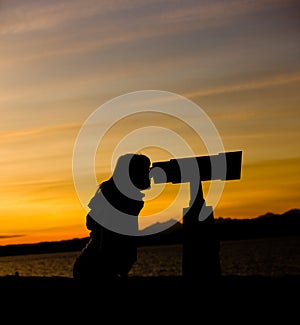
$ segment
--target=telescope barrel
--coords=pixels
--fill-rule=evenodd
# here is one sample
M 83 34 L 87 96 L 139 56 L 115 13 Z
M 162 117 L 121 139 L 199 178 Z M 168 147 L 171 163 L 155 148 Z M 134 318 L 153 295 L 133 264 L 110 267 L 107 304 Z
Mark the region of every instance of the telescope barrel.
M 193 181 L 195 177 L 199 177 L 199 181 L 214 180 L 235 180 L 240 179 L 241 175 L 242 155 L 242 151 L 235 151 L 231 152 L 226 152 L 208 156 L 185 157 L 185 158 L 172 159 L 168 161 L 156 162 L 152 164 L 150 176 L 151 176 L 156 184 L 161 183 L 180 183 Z M 195 165 L 196 167 L 199 170 L 195 170 Z

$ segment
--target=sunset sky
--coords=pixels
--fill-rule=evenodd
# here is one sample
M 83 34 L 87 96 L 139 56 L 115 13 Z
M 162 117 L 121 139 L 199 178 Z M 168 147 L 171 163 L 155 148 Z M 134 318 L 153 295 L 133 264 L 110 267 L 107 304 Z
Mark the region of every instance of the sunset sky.
M 80 238 L 89 235 L 85 225 L 86 210 L 77 194 L 72 174 L 73 152 L 79 132 L 86 120 L 102 105 L 119 96 L 142 90 L 160 90 L 180 95 L 195 103 L 209 116 L 219 133 L 226 151 L 243 150 L 242 176 L 240 180 L 226 182 L 222 196 L 214 210 L 215 217 L 234 218 L 253 218 L 268 212 L 281 213 L 300 206 L 300 1 L 281 0 L 243 1 L 189 1 L 150 0 L 146 1 L 72 0 L 0 0 L 0 162 L 0 195 L 1 199 L 0 222 L 0 245 Z M 196 142 L 191 130 L 176 120 L 153 114 L 139 114 L 120 121 L 107 134 L 99 149 L 102 153 L 96 163 L 97 180 L 101 181 L 109 176 L 112 155 L 119 142 L 130 132 L 149 124 L 178 132 L 194 149 L 196 155 L 206 154 Z M 143 216 L 161 210 L 177 191 L 177 186 L 168 184 L 163 194 L 145 205 Z M 166 152 L 150 148 L 143 149 L 155 160 L 166 159 Z M 183 206 L 173 215 L 166 214 L 160 221 L 177 218 Z M 87 184 L 85 200 L 93 194 L 94 185 Z M 103 114 L 102 126 L 109 122 Z

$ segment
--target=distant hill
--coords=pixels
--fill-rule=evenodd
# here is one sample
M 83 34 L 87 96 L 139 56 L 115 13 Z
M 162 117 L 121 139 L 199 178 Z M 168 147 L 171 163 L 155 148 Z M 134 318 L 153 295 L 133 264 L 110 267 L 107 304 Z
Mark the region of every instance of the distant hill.
M 292 209 L 282 214 L 266 213 L 266 214 L 253 219 L 232 219 L 222 218 L 216 219 L 216 223 L 220 240 L 229 240 L 246 239 L 263 237 L 286 236 L 300 236 L 300 209 Z
M 216 229 L 221 241 L 230 240 L 236 240 L 277 236 L 300 236 L 300 209 L 293 209 L 281 214 L 275 214 L 270 212 L 256 218 L 246 219 L 216 218 Z M 86 244 L 90 238 L 86 237 L 80 239 L 76 238 L 69 240 L 65 240 L 54 242 L 43 242 L 35 244 L 24 244 L 0 246 L 0 256 L 4 256 L 30 254 L 36 254 L 60 252 L 77 251 L 81 250 Z M 157 223 L 143 230 L 145 235 L 138 237 L 138 246 L 159 245 L 164 245 L 178 243 L 182 243 L 182 224 L 174 220 L 170 220 L 165 223 Z M 166 229 L 158 233 L 154 233 L 156 229 L 162 229 Z
M 300 209 L 292 209 L 282 214 L 266 213 L 266 214 L 255 218 L 249 219 L 216 218 L 215 220 L 217 233 L 221 241 L 228 240 L 235 240 L 256 238 L 278 236 L 300 236 Z M 141 246 L 147 245 L 158 244 L 180 243 L 182 240 L 182 224 L 171 219 L 168 223 L 175 224 L 161 233 L 140 237 L 139 242 Z M 157 228 L 160 230 L 161 226 L 159 223 L 151 226 L 150 233 Z M 149 233 L 149 227 L 144 230 L 145 234 Z

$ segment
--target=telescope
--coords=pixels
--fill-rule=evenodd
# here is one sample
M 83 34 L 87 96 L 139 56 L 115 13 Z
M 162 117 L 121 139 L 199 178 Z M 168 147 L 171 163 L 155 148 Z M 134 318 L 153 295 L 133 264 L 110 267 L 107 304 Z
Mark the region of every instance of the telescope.
M 219 277 L 221 273 L 221 267 L 219 251 L 220 247 L 219 241 L 215 227 L 213 210 L 212 206 L 207 206 L 203 196 L 202 181 L 217 180 L 227 181 L 241 178 L 242 155 L 242 151 L 233 151 L 229 152 L 222 152 L 214 155 L 189 157 L 183 158 L 172 159 L 165 161 L 160 161 L 152 163 L 149 176 L 156 184 L 167 183 L 182 183 L 189 182 L 190 188 L 190 200 L 189 207 L 183 209 L 182 273 L 184 278 L 193 282 L 203 279 L 203 283 Z
M 152 163 L 150 174 L 155 184 L 164 183 L 174 183 L 172 184 L 195 181 L 195 178 L 200 181 L 215 180 L 235 180 L 240 179 L 241 175 L 242 155 L 242 151 L 234 151 L 232 152 L 225 152 L 214 155 L 189 157 L 173 159 L 166 161 L 156 162 Z
M 152 163 L 149 176 L 156 184 L 163 183 L 181 183 L 188 182 L 190 186 L 190 200 L 189 207 L 183 209 L 183 232 L 182 255 L 182 273 L 185 279 L 191 280 L 193 284 L 203 278 L 204 283 L 211 279 L 217 279 L 221 273 L 221 268 L 219 252 L 219 240 L 215 228 L 213 209 L 212 206 L 207 206 L 203 196 L 202 181 L 223 180 L 221 181 L 237 180 L 241 178 L 242 151 L 233 151 L 231 152 L 224 152 L 212 155 L 180 158 L 157 162 Z

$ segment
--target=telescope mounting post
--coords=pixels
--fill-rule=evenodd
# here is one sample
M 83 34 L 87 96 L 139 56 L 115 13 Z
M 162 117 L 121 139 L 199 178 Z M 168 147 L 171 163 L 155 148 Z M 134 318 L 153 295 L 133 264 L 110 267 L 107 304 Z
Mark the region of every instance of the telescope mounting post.
M 202 185 L 201 181 L 190 181 L 190 198 L 189 207 L 183 209 L 183 231 L 182 254 L 182 272 L 184 279 L 197 283 L 201 282 L 205 283 L 209 280 L 215 281 L 221 274 L 221 270 L 219 253 L 220 247 L 216 232 L 213 210 L 211 206 L 207 206 L 204 198 Z M 206 217 L 202 221 L 201 215 Z

